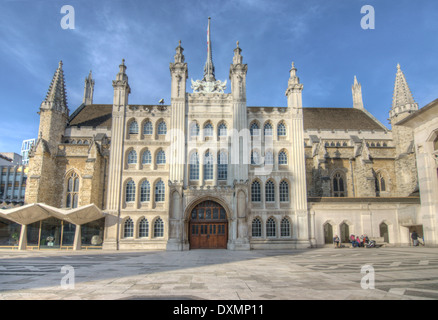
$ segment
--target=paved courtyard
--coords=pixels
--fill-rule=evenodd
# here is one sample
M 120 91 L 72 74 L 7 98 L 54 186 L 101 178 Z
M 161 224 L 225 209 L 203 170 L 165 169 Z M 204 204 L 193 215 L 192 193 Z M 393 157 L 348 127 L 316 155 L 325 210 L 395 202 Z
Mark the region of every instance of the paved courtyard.
M 407 248 L 345 248 L 339 249 L 329 248 L 282 251 L 256 251 L 196 250 L 181 252 L 153 251 L 81 251 L 77 252 L 59 251 L 20 251 L 0 250 L 0 299 L 178 299 L 261 300 L 332 299 L 438 299 L 438 252 L 437 248 L 411 247 Z M 370 286 L 373 273 L 361 273 L 363 266 L 371 266 L 374 271 L 374 289 L 363 289 L 361 285 Z

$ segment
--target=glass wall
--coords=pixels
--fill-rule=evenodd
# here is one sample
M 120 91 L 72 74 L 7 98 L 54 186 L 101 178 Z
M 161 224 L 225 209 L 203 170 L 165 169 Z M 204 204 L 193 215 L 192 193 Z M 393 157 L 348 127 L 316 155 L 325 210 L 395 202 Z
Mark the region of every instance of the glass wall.
M 62 242 L 62 246 L 70 246 L 72 247 L 74 243 L 75 233 L 76 229 L 76 225 L 63 221 L 63 225 Z
M 104 232 L 105 218 L 101 218 L 101 219 L 90 222 L 81 226 L 81 231 L 82 247 L 94 247 L 101 248 L 103 241 L 104 236 Z
M 54 248 L 59 249 L 61 244 L 61 240 L 62 220 L 54 218 L 49 218 L 42 221 L 41 226 L 40 248 L 46 249 L 47 248 Z
M 63 249 L 70 248 L 73 246 L 76 227 L 75 225 L 59 219 L 53 217 L 30 224 L 27 231 L 27 248 L 52 249 Z
M 21 228 L 21 225 L 6 219 L 0 218 L 0 247 L 3 246 L 18 246 Z
M 39 247 L 40 229 L 41 221 L 37 221 L 27 226 L 27 247 Z

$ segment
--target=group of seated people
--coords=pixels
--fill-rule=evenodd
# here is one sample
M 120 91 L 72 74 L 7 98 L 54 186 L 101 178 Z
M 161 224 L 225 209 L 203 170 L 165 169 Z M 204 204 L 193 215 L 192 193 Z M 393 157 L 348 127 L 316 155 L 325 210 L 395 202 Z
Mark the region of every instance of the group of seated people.
M 350 242 L 353 248 L 356 247 L 363 247 L 370 246 L 374 241 L 369 240 L 368 236 L 366 235 L 356 236 L 352 234 L 350 237 Z M 339 248 L 340 246 L 340 239 L 337 234 L 335 236 L 333 239 L 334 244 L 335 248 Z

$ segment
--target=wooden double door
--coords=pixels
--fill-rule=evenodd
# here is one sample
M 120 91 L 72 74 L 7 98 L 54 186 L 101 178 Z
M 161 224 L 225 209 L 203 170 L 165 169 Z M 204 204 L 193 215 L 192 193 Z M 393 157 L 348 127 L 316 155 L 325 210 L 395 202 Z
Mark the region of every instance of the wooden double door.
M 189 228 L 190 236 L 190 249 L 223 249 L 227 248 L 228 224 L 224 208 L 214 201 L 204 201 L 196 206 L 192 211 Z

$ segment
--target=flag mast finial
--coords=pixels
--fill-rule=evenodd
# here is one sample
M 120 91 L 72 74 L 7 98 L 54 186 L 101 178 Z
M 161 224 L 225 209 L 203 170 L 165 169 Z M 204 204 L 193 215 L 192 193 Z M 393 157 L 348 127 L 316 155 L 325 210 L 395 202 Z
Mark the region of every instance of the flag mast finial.
M 212 59 L 212 50 L 210 32 L 210 25 L 211 17 L 208 17 L 207 39 L 207 60 L 204 67 L 204 80 L 207 81 L 214 81 L 216 80 L 214 74 L 214 67 Z

